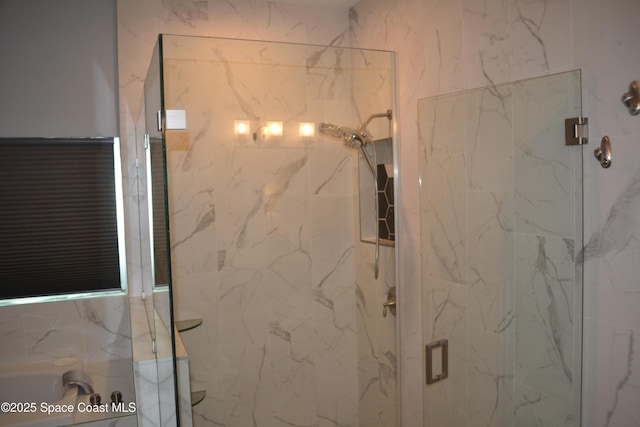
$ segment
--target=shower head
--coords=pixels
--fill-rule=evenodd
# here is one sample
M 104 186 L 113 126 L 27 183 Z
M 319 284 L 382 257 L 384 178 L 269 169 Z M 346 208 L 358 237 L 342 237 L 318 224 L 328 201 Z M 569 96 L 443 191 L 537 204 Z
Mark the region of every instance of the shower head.
M 373 165 L 373 163 L 365 148 L 366 144 L 370 143 L 370 138 L 366 132 L 360 133 L 352 129 L 347 128 L 328 123 L 321 123 L 318 129 L 319 133 L 336 139 L 340 139 L 343 141 L 344 145 L 352 149 L 359 149 L 366 162 L 369 169 L 374 177 L 376 177 L 376 171 Z
M 324 135 L 338 139 L 341 139 L 346 146 L 353 149 L 358 149 L 367 143 L 365 135 L 361 135 L 356 131 L 352 129 L 343 127 L 328 123 L 321 123 L 319 126 L 319 132 Z

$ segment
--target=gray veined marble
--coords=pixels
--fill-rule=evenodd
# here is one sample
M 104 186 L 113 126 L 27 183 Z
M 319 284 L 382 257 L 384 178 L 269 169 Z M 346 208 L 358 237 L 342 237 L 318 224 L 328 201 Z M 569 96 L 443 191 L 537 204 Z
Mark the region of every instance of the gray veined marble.
M 425 274 L 424 339 L 426 343 L 445 338 L 449 340 L 450 374 L 446 381 L 427 387 L 425 397 L 436 410 L 430 421 L 438 425 L 508 426 L 513 425 L 576 425 L 576 396 L 580 388 L 581 277 L 576 254 L 582 238 L 574 233 L 581 231 L 581 156 L 564 146 L 564 117 L 579 115 L 579 73 L 571 72 L 509 84 L 495 84 L 486 76 L 491 85 L 482 89 L 422 100 L 419 104 L 422 175 L 426 177 L 421 194 L 422 243 Z
M 194 425 L 262 426 L 313 425 L 322 426 L 393 425 L 396 415 L 396 362 L 395 323 L 381 317 L 382 297 L 394 279 L 394 250 L 383 251 L 383 273 L 378 281 L 372 281 L 370 246 L 358 241 L 357 155 L 331 140 L 298 137 L 298 126 L 300 121 L 358 121 L 360 115 L 390 99 L 391 84 L 388 53 L 366 54 L 349 49 L 230 40 L 170 36 L 163 42 L 166 108 L 188 108 L 190 131 L 168 135 L 167 145 L 171 232 L 175 309 L 178 316 L 196 312 L 203 318 L 203 326 L 183 334 L 188 353 L 192 386 L 207 390 L 207 398 L 193 409 Z M 238 119 L 248 119 L 257 138 L 235 138 L 231 124 Z M 258 130 L 269 120 L 283 120 L 284 134 L 276 139 Z M 256 5 L 280 13 L 281 6 L 257 1 Z M 183 4 L 179 11 L 195 5 Z
M 640 235 L 640 220 L 637 214 L 640 210 L 640 171 L 637 171 L 621 194 L 617 198 L 609 211 L 606 221 L 598 232 L 594 233 L 586 244 L 583 252 L 579 254 L 580 260 L 585 261 L 595 257 L 603 257 L 620 252 L 634 243 Z

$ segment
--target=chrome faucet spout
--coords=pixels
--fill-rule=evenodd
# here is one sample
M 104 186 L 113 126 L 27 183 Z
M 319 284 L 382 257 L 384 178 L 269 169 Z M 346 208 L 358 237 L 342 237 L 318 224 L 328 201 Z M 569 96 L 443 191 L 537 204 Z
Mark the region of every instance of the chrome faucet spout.
M 65 387 L 71 385 L 77 386 L 80 394 L 93 394 L 94 391 L 90 383 L 90 380 L 87 375 L 83 372 L 79 370 L 71 370 L 63 373 L 63 384 Z

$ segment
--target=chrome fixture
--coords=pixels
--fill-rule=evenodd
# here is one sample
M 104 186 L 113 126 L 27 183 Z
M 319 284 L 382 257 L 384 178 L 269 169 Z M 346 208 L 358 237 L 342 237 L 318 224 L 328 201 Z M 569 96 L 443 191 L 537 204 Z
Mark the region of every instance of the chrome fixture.
M 123 402 L 123 397 L 121 392 L 116 390 L 111 393 L 111 402 L 115 404 L 119 404 Z
M 448 339 L 443 339 L 426 345 L 426 384 L 430 385 L 434 383 L 448 378 Z M 440 363 L 440 373 L 434 373 L 434 364 L 435 360 L 433 352 L 438 349 L 440 349 L 440 354 L 441 358 Z
M 372 143 L 372 139 L 371 135 L 367 130 L 367 125 L 375 118 L 383 118 L 392 119 L 392 110 L 387 110 L 385 113 L 373 114 L 355 130 L 346 127 L 342 127 L 329 123 L 321 123 L 318 128 L 320 134 L 342 140 L 345 146 L 352 149 L 358 149 L 362 155 L 374 179 L 374 207 L 377 219 L 378 205 L 378 187 L 377 176 L 375 147 Z M 378 226 L 376 226 L 374 276 L 376 280 L 379 274 L 380 256 L 380 239 Z M 374 159 L 371 159 L 366 149 L 367 144 L 372 147 Z
M 622 97 L 622 101 L 628 109 L 631 115 L 638 115 L 640 112 L 640 94 L 638 85 L 637 81 L 632 81 L 629 87 L 629 92 L 625 93 Z
M 604 136 L 601 142 L 601 146 L 596 148 L 594 151 L 594 155 L 600 163 L 603 168 L 610 168 L 612 161 L 612 156 L 611 145 L 610 140 L 608 136 Z
M 101 398 L 100 394 L 96 393 L 92 393 L 90 396 L 90 404 L 93 405 L 101 405 Z
M 79 370 L 71 370 L 63 373 L 63 384 L 65 387 L 71 385 L 77 386 L 80 394 L 93 394 L 94 392 L 89 379 L 87 375 L 83 372 Z
M 365 146 L 371 143 L 371 137 L 367 134 L 362 134 L 355 130 L 349 128 L 343 127 L 328 123 L 321 123 L 319 126 L 319 132 L 324 135 L 338 139 L 342 139 L 343 142 L 348 148 L 360 150 L 361 153 L 366 162 L 369 169 L 374 177 L 376 176 L 376 171 L 374 167 L 373 162 L 365 149 Z
M 385 113 L 373 114 L 355 130 L 346 127 L 342 127 L 329 123 L 321 123 L 318 130 L 321 134 L 338 139 L 342 139 L 344 145 L 350 148 L 359 150 L 367 163 L 369 169 L 374 177 L 377 175 L 374 163 L 365 149 L 366 146 L 371 144 L 372 138 L 367 129 L 367 125 L 375 118 L 385 117 L 391 121 L 392 115 L 392 110 L 387 110 Z
M 569 146 L 578 145 L 583 145 L 588 143 L 588 118 L 584 117 L 573 117 L 575 118 L 565 119 L 565 145 Z
M 387 317 L 387 308 L 395 317 L 396 313 L 396 288 L 395 286 L 391 288 L 390 288 L 388 293 L 387 300 L 383 305 L 383 317 Z

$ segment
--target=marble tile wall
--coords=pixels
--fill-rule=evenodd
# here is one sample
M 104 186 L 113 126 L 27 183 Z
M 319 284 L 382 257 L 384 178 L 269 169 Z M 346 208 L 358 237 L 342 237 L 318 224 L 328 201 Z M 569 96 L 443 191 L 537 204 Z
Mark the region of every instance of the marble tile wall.
M 633 0 L 557 0 L 547 1 L 491 0 L 479 2 L 471 0 L 439 1 L 400 0 L 389 2 L 378 0 L 361 0 L 352 11 L 350 29 L 354 46 L 388 49 L 397 51 L 398 112 L 400 139 L 400 174 L 402 188 L 398 210 L 402 215 L 400 237 L 412 251 L 403 252 L 400 272 L 406 298 L 402 301 L 405 320 L 401 333 L 401 368 L 403 419 L 405 425 L 430 425 L 431 416 L 422 409 L 422 375 L 421 316 L 420 265 L 428 264 L 430 254 L 418 252 L 420 237 L 426 239 L 419 226 L 418 119 L 416 105 L 418 99 L 579 68 L 582 72 L 583 114 L 590 119 L 591 148 L 584 151 L 585 198 L 584 217 L 585 254 L 584 277 L 584 359 L 583 426 L 632 425 L 640 421 L 640 410 L 632 402 L 638 400 L 637 386 L 640 363 L 634 352 L 640 327 L 636 255 L 638 251 L 635 238 L 640 232 L 634 219 L 638 200 L 637 187 L 639 151 L 635 149 L 640 135 L 640 120 L 627 114 L 619 100 L 630 81 L 639 79 L 640 59 L 628 53 L 634 49 L 640 29 L 629 22 L 639 15 L 639 4 Z M 590 155 L 592 150 L 604 134 L 615 137 L 619 164 L 603 171 Z M 502 312 L 490 315 L 497 320 Z M 510 155 L 502 151 L 500 158 Z
M 269 339 L 255 342 L 251 358 L 274 357 L 264 352 L 265 346 L 284 354 L 277 376 L 267 378 L 274 392 L 291 375 L 297 375 L 296 387 L 314 386 L 323 397 L 317 400 L 321 426 L 335 418 L 345 425 L 358 417 L 358 374 L 353 371 L 359 360 L 380 358 L 380 363 L 370 363 L 362 375 L 368 379 L 370 401 L 376 411 L 382 401 L 395 405 L 395 344 L 390 342 L 368 355 L 335 350 L 355 340 L 356 307 L 367 303 L 379 312 L 384 288 L 390 287 L 392 272 L 386 272 L 373 288 L 364 282 L 363 289 L 374 289 L 374 296 L 358 296 L 342 288 L 343 281 L 362 265 L 372 271 L 372 253 L 358 261 L 359 247 L 350 249 L 345 237 L 353 235 L 353 222 L 357 216 L 354 194 L 344 182 L 351 182 L 354 157 L 332 143 L 314 145 L 313 149 L 283 149 L 269 155 L 280 157 L 273 170 L 261 167 L 253 179 L 265 177 L 278 192 L 287 186 L 287 194 L 263 194 L 263 203 L 272 200 L 270 213 L 253 215 L 241 234 L 219 230 L 219 244 L 232 246 L 197 256 L 189 262 L 192 272 L 178 271 L 179 275 L 202 287 L 208 283 L 208 267 L 224 286 L 205 298 L 200 294 L 182 295 L 191 305 L 191 315 L 205 312 L 207 317 L 229 316 L 226 325 L 232 328 L 234 318 L 243 314 L 216 302 L 218 297 L 238 301 L 246 299 L 250 289 L 241 289 L 257 266 L 248 259 L 274 264 L 259 280 L 274 283 L 273 290 L 252 295 L 254 303 L 246 309 L 268 321 L 263 325 L 250 323 L 244 337 L 254 339 L 250 333 L 258 332 Z M 209 1 L 194 3 L 174 1 L 145 0 L 137 2 L 118 2 L 121 135 L 128 151 L 132 188 L 137 184 L 137 193 L 131 193 L 130 204 L 142 211 L 140 230 L 145 230 L 146 192 L 143 168 L 136 170 L 135 157 L 140 157 L 144 127 L 142 105 L 142 85 L 158 33 L 217 36 L 231 38 L 312 43 L 336 47 L 348 43 L 348 9 L 344 7 L 245 0 L 227 2 Z M 208 392 L 211 411 L 226 417 L 241 417 L 223 406 L 226 388 L 233 387 L 233 398 L 239 414 L 250 405 L 248 392 L 261 366 L 248 367 L 242 380 L 231 385 L 232 373 L 244 367 L 236 349 L 223 341 L 217 331 L 198 328 L 185 337 L 186 346 L 193 352 L 205 351 L 204 343 L 219 339 L 222 344 L 205 349 L 208 355 L 227 359 L 226 371 L 209 368 L 206 361 L 192 361 L 194 390 L 212 382 L 217 386 Z M 313 120 L 321 115 L 325 120 L 353 126 L 381 108 L 385 111 L 390 105 L 377 106 L 374 93 L 355 103 L 352 123 L 344 123 L 348 108 L 352 108 L 348 85 L 328 72 L 348 57 L 325 55 L 322 50 L 301 55 L 314 71 L 307 75 L 309 87 L 320 88 L 325 97 L 322 103 L 293 104 L 294 109 L 286 114 L 307 114 Z M 237 227 L 246 225 L 225 211 L 250 213 L 260 198 L 242 200 L 230 192 L 214 195 L 224 199 L 215 209 L 207 208 L 207 195 L 199 194 L 190 206 L 197 206 L 205 236 L 210 231 L 205 222 L 215 215 L 216 221 L 225 221 Z M 286 255 L 296 246 L 308 251 L 315 263 L 308 278 L 297 285 L 303 287 L 282 300 L 274 291 L 291 286 L 280 278 L 284 262 L 299 262 L 301 267 L 310 262 L 302 255 Z M 265 159 L 250 150 L 218 150 L 214 153 L 227 161 L 215 176 L 235 188 L 239 184 L 221 175 L 247 165 L 262 165 Z M 292 332 L 290 317 L 302 315 L 313 306 L 316 323 L 331 322 L 335 327 L 316 331 L 316 347 L 310 356 L 304 346 L 310 327 L 309 321 Z M 307 391 L 298 396 L 287 394 L 272 403 L 291 419 L 305 418 L 311 393 Z M 132 293 L 150 292 L 147 254 L 140 261 L 129 269 L 133 276 Z M 298 375 L 290 358 L 316 357 L 316 369 L 326 372 L 329 366 L 343 366 L 331 374 L 310 378 L 311 364 L 304 362 Z M 311 223 L 296 215 L 287 227 L 273 225 L 285 214 L 291 215 L 299 210 L 314 213 Z M 264 79 L 273 78 L 275 83 L 287 78 L 301 83 L 290 71 L 264 70 Z M 335 254 L 324 254 L 317 248 L 332 240 L 341 242 Z M 258 227 L 270 227 L 275 231 L 258 242 L 251 239 Z M 255 256 L 256 242 L 272 248 L 274 254 Z M 138 248 L 146 248 L 145 234 L 132 238 L 128 243 Z M 351 209 L 346 221 L 337 228 L 336 211 Z M 299 410 L 286 412 L 283 398 L 300 403 Z M 261 109 L 280 108 L 278 98 L 264 102 Z M 309 177 L 294 180 L 289 184 L 282 174 L 294 173 L 301 168 L 296 175 Z M 280 308 L 265 318 L 264 301 Z M 305 302 L 293 313 L 287 307 L 297 300 Z M 371 382 L 382 372 L 385 376 L 384 385 Z M 310 194 L 300 194 L 300 188 L 306 186 L 314 191 Z M 196 415 L 195 425 L 211 422 Z M 250 180 L 241 184 L 250 190 L 256 182 Z M 390 406 L 385 408 L 385 418 L 394 418 L 386 412 L 396 410 Z M 373 87 L 378 90 L 383 87 L 378 78 Z M 329 394 L 326 390 L 342 390 L 337 395 Z M 304 226 L 299 237 L 296 223 Z M 208 165 L 200 178 L 211 172 Z M 393 261 L 385 261 L 384 266 L 393 267 Z M 374 125 L 375 134 L 385 133 Z M 293 345 L 296 350 L 293 354 L 286 351 Z M 253 118 L 250 109 L 241 111 Z M 185 158 L 185 163 L 202 160 Z M 377 324 L 369 330 L 375 336 Z M 392 260 L 392 255 L 384 255 L 384 260 Z M 333 198 L 334 204 L 326 203 L 327 198 Z M 350 304 L 354 307 L 351 313 L 346 309 Z M 345 400 L 344 394 L 355 396 Z M 343 314 L 335 317 L 334 310 Z
M 0 335 L 4 344 L 0 349 L 0 364 L 5 365 L 47 361 L 65 357 L 76 357 L 88 363 L 107 360 L 131 358 L 131 338 L 129 312 L 126 296 L 116 297 L 114 296 L 80 300 L 9 306 L 2 307 L 0 311 Z
M 291 41 L 335 46 L 346 45 L 348 38 L 347 27 L 348 13 L 346 7 L 300 5 L 258 0 L 237 0 L 226 2 L 211 0 L 194 2 L 151 0 L 140 0 L 133 2 L 117 0 L 119 100 L 120 124 L 125 190 L 125 209 L 126 215 L 129 288 L 132 295 L 140 295 L 144 290 L 147 295 L 151 293 L 150 265 L 148 235 L 146 175 L 143 159 L 145 125 L 144 120 L 144 83 L 154 47 L 159 33 L 188 35 L 211 36 L 252 40 Z
M 390 54 L 383 52 L 353 52 L 348 49 L 170 36 L 163 39 L 166 107 L 188 110 L 188 130 L 167 133 L 175 318 L 202 317 L 203 326 L 181 334 L 189 354 L 193 390 L 207 390 L 207 398 L 194 409 L 194 425 L 205 425 L 210 422 L 243 426 L 258 420 L 261 425 L 393 425 L 396 417 L 396 361 L 395 322 L 391 317 L 381 321 L 382 301 L 395 278 L 393 248 L 384 248 L 382 276 L 374 282 L 372 244 L 356 244 L 358 233 L 356 154 L 341 143 L 321 136 L 301 140 L 297 134 L 299 121 L 358 122 L 352 103 L 352 81 L 378 80 L 378 93 L 364 97 L 369 101 L 356 104 L 367 118 L 374 99 L 384 100 L 383 111 L 391 104 Z M 273 138 L 258 130 L 270 118 L 284 121 L 284 137 Z M 257 137 L 236 138 L 233 134 L 234 119 L 249 119 Z
M 581 67 L 584 89 L 583 111 L 591 119 L 591 132 L 597 140 L 606 133 L 614 138 L 614 151 L 620 153 L 617 166 L 605 172 L 585 154 L 585 234 L 589 249 L 585 255 L 585 425 L 605 425 L 612 422 L 638 421 L 637 407 L 630 403 L 636 400 L 638 361 L 633 356 L 635 338 L 639 330 L 635 256 L 637 228 L 632 215 L 636 200 L 637 157 L 635 147 L 640 131 L 640 122 L 621 109 L 619 97 L 631 80 L 637 79 L 638 59 L 632 52 L 639 28 L 631 22 L 638 13 L 635 0 L 557 0 L 544 2 L 513 0 L 470 1 L 362 0 L 352 11 L 283 5 L 266 2 L 202 2 L 192 5 L 149 0 L 138 2 L 118 2 L 121 133 L 132 149 L 141 141 L 141 87 L 157 32 L 162 32 L 278 40 L 296 39 L 300 41 L 396 50 L 397 56 L 398 103 L 397 114 L 400 137 L 400 239 L 404 242 L 400 257 L 401 297 L 401 367 L 404 425 L 422 425 L 422 315 L 420 265 L 427 262 L 428 254 L 420 253 L 417 100 L 425 97 Z M 614 365 L 611 354 L 627 355 Z M 621 237 L 607 239 L 612 233 Z
M 422 208 L 423 250 L 430 262 L 423 264 L 425 342 L 449 339 L 451 370 L 448 380 L 427 387 L 425 405 L 434 409 L 431 422 L 441 425 L 535 425 L 537 419 L 547 425 L 578 425 L 579 404 L 575 404 L 574 395 L 580 390 L 581 324 L 574 321 L 581 315 L 581 293 L 576 292 L 576 248 L 582 243 L 582 210 L 576 212 L 575 205 L 582 197 L 581 151 L 564 145 L 564 120 L 555 117 L 575 117 L 580 113 L 580 72 L 570 72 L 419 101 L 420 132 L 422 136 L 421 167 L 426 180 L 421 197 Z

